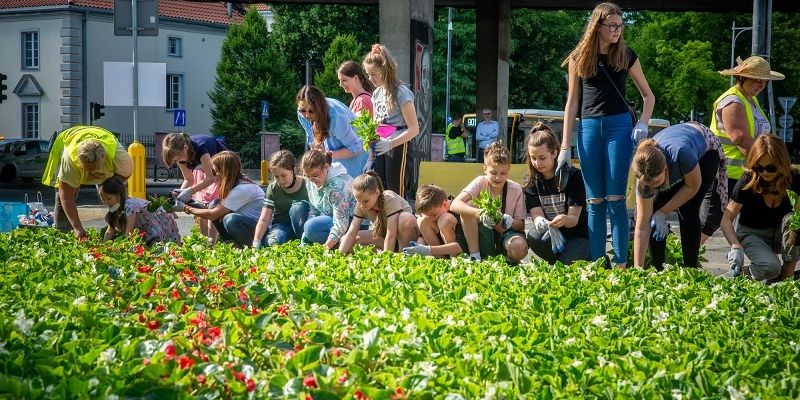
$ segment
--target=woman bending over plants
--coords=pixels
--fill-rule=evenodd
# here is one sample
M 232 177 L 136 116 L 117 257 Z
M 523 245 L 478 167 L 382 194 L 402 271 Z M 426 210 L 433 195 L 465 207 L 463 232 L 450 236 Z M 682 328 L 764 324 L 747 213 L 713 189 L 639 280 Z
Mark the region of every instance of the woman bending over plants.
M 331 153 L 326 153 L 312 148 L 304 154 L 301 161 L 301 167 L 305 176 L 312 184 L 307 187 L 310 205 L 309 218 L 304 225 L 302 243 L 317 243 L 324 244 L 326 248 L 331 249 L 335 248 L 346 231 L 355 207 L 355 200 L 350 190 L 353 181 L 342 164 L 332 162 Z
M 219 240 L 232 243 L 239 248 L 251 244 L 259 218 L 264 197 L 264 192 L 259 186 L 248 179 L 241 172 L 241 161 L 236 153 L 226 150 L 217 154 L 211 159 L 212 175 L 216 180 L 219 188 L 219 200 L 211 202 L 208 209 L 194 208 L 185 205 L 184 211 L 203 219 L 211 221 L 219 233 Z
M 170 242 L 181 243 L 181 238 L 174 214 L 169 206 L 153 204 L 146 200 L 137 198 L 128 198 L 126 194 L 127 191 L 124 184 L 120 178 L 114 176 L 102 182 L 98 187 L 98 194 L 101 201 L 109 209 L 104 219 L 108 225 L 104 235 L 104 240 L 112 240 L 118 235 L 124 234 L 129 236 L 136 228 L 143 236 L 144 241 L 148 244 L 159 242 Z
M 275 153 L 270 157 L 269 164 L 270 170 L 275 179 L 267 188 L 262 210 L 254 235 L 252 246 L 256 248 L 260 247 L 265 239 L 267 245 L 283 244 L 291 240 L 298 240 L 302 237 L 303 226 L 308 218 L 309 210 L 308 196 L 306 180 L 296 174 L 296 160 L 292 153 L 286 150 L 282 150 Z M 266 239 L 263 235 L 269 229 Z
M 354 217 L 350 223 L 350 227 L 341 240 L 340 250 L 344 253 L 350 253 L 355 242 L 363 245 L 372 245 L 385 251 L 397 251 L 409 246 L 409 243 L 419 237 L 419 232 L 417 228 L 416 219 L 408 202 L 391 190 L 384 190 L 379 176 L 373 170 L 354 179 L 351 188 L 357 202 L 354 213 Z M 359 230 L 364 219 L 368 220 L 374 224 L 374 230 Z
M 759 135 L 748 153 L 745 172 L 735 185 L 721 221 L 721 229 L 731 248 L 727 255 L 728 260 L 735 276 L 744 275 L 770 283 L 782 280 L 792 276 L 797 262 L 800 258 L 800 248 L 796 242 L 796 233 L 789 228 L 789 223 L 794 212 L 786 189 L 797 193 L 800 189 L 800 172 L 790 167 L 788 151 L 783 141 L 772 135 Z M 744 265 L 745 254 L 752 262 L 749 267 Z M 737 227 L 732 224 L 738 214 L 740 218 Z

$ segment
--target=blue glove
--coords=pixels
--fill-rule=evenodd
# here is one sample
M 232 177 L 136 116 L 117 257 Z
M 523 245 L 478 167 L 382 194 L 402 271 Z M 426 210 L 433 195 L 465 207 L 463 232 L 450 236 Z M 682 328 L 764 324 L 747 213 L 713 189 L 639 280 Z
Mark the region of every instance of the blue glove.
M 564 251 L 566 242 L 564 237 L 558 228 L 548 226 L 548 230 L 544 234 L 541 239 L 544 240 L 551 240 L 551 249 L 554 254 L 560 253 Z
M 546 233 L 549 227 L 550 221 L 545 218 L 541 216 L 537 216 L 534 220 L 533 226 L 532 230 L 536 233 L 536 236 L 541 237 Z
M 636 124 L 632 132 L 632 139 L 636 144 L 648 137 L 648 125 L 640 121 L 636 123 Z
M 186 203 L 191 199 L 192 195 L 191 188 L 186 188 L 181 190 L 180 190 L 175 198 L 179 201 L 185 203 Z
M 404 255 L 411 256 L 415 255 L 430 256 L 431 254 L 431 250 L 430 246 L 425 245 L 421 245 L 415 242 L 416 241 L 411 241 L 409 246 L 402 249 Z
M 378 156 L 385 154 L 392 149 L 392 139 L 390 138 L 386 139 L 382 137 L 379 141 L 374 144 L 375 153 L 377 157 Z
M 669 226 L 666 220 L 667 216 L 666 214 L 659 210 L 652 215 L 651 221 L 651 228 L 653 228 L 652 236 L 655 240 L 660 241 L 665 240 L 667 235 L 669 232 Z
M 507 214 L 503 214 L 502 219 L 502 224 L 504 231 L 506 231 L 510 229 L 513 223 L 513 217 Z
M 731 247 L 730 251 L 727 253 L 726 257 L 733 272 L 733 276 L 736 277 L 741 275 L 741 271 L 744 265 L 744 252 L 742 247 L 736 247 L 738 248 Z

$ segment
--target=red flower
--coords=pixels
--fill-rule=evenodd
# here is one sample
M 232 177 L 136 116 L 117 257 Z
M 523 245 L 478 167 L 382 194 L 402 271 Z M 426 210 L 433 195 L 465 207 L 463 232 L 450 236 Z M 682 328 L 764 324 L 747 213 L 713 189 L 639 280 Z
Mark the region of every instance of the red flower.
M 357 390 L 354 394 L 356 400 L 369 400 L 369 398 L 362 392 Z
M 202 385 L 204 385 L 206 381 L 206 375 L 201 373 L 202 374 L 198 374 L 196 378 L 198 383 Z
M 238 297 L 240 301 L 244 301 L 243 302 L 248 300 L 248 296 L 243 287 L 242 289 L 240 289 Z
M 208 290 L 213 294 L 217 294 L 220 292 L 220 288 L 217 286 L 213 284 L 208 286 Z
M 228 288 L 234 286 L 234 282 L 232 280 L 228 280 L 224 282 L 223 285 L 224 288 Z
M 397 387 L 394 394 L 390 397 L 392 398 L 390 399 L 397 400 L 405 398 L 405 395 L 402 388 L 401 387 Z
M 284 354 L 287 359 L 290 359 L 294 357 L 295 353 L 295 351 L 289 350 L 284 353 Z
M 155 313 L 161 313 L 165 311 L 165 307 L 162 305 L 158 305 L 154 310 Z
M 258 315 L 260 313 L 260 309 L 256 308 L 252 308 L 251 310 L 251 314 L 254 315 Z
M 147 328 L 151 330 L 155 330 L 159 328 L 160 326 L 160 322 L 156 320 L 152 320 L 148 322 L 147 323 Z
M 153 294 L 155 290 L 155 286 L 152 286 L 145 295 L 146 298 L 149 298 Z
M 332 351 L 333 356 L 338 357 L 342 356 L 341 355 L 341 353 L 340 349 L 336 348 L 333 348 Z
M 305 400 L 313 400 L 313 399 L 310 395 L 306 394 Z
M 252 273 L 256 273 L 257 271 L 257 270 L 256 266 L 251 266 L 250 271 Z
M 277 307 L 276 311 L 279 316 L 288 316 L 289 306 L 288 304 L 284 304 Z
M 197 268 L 201 273 L 206 274 L 207 272 L 207 268 L 201 265 L 199 266 L 197 266 Z
M 185 304 L 183 304 L 181 309 L 181 313 L 184 314 L 188 312 L 189 310 L 188 306 Z
M 304 386 L 310 389 L 317 389 L 318 387 L 317 383 L 313 375 L 309 375 L 304 378 L 303 383 Z
M 252 379 L 247 379 L 246 382 L 246 388 L 248 392 L 251 392 L 255 390 L 256 388 L 256 384 L 254 380 Z
M 143 314 L 139 314 L 138 317 L 139 322 L 141 323 L 145 323 L 146 321 L 146 319 L 144 315 Z
M 144 254 L 145 250 L 143 246 L 139 245 L 138 244 L 135 251 L 137 256 L 142 257 Z
M 346 370 L 342 372 L 342 373 L 337 380 L 337 383 L 341 385 L 345 383 L 347 381 L 348 377 L 348 373 Z
M 151 362 L 152 361 L 148 358 L 144 358 L 142 361 L 145 366 L 149 365 Z
M 242 381 L 240 382 L 245 382 L 245 374 L 241 372 L 233 371 L 231 373 L 233 377 L 237 380 Z
M 180 299 L 181 296 L 180 291 L 176 290 L 178 289 L 173 289 L 171 293 L 171 297 L 176 300 Z
M 218 327 L 212 327 L 207 330 L 207 334 L 209 338 L 215 340 L 221 336 L 221 329 Z
M 178 361 L 181 369 L 186 369 L 191 367 L 195 362 L 192 358 L 187 355 L 184 354 L 179 357 Z
M 144 265 L 141 265 L 137 268 L 140 273 L 149 273 L 152 271 L 152 267 Z
M 144 238 L 146 234 L 146 232 L 144 231 L 140 231 L 138 234 L 138 235 L 140 238 Z
M 200 353 L 200 351 L 196 349 L 192 351 L 192 355 L 196 357 L 201 359 L 202 361 L 207 362 L 209 358 L 208 357 L 205 353 Z
M 164 350 L 165 356 L 166 359 L 169 360 L 175 357 L 176 353 L 176 349 L 174 344 L 170 343 L 165 346 Z

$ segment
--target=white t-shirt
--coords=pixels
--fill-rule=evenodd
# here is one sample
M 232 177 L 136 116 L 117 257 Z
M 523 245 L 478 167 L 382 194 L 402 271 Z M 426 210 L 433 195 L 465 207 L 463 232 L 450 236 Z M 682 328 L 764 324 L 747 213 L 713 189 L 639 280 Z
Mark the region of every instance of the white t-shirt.
M 239 213 L 257 220 L 260 216 L 264 197 L 264 191 L 256 184 L 248 182 L 241 182 L 232 188 L 226 199 L 222 201 L 222 205 L 233 212 Z

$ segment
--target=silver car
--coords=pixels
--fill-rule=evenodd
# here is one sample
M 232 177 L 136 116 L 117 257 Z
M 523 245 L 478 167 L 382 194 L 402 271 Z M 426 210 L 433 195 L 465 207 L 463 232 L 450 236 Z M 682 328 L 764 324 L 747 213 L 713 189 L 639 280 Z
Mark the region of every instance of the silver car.
M 49 142 L 45 140 L 35 139 L 4 139 L 0 141 L 0 182 L 4 183 L 8 183 L 12 181 L 16 178 L 20 178 L 25 182 L 29 182 L 35 179 L 41 179 L 49 156 Z

